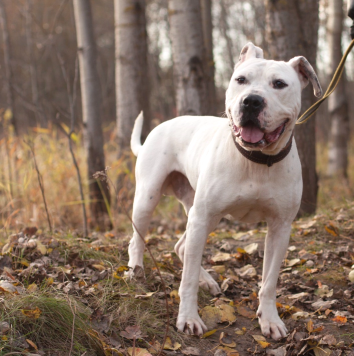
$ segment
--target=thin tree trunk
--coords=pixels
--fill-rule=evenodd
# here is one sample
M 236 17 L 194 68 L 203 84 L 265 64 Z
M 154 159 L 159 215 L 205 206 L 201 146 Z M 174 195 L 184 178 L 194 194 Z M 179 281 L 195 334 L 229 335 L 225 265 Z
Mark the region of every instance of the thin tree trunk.
M 84 131 L 84 138 L 87 152 L 89 185 L 90 195 L 90 206 L 92 223 L 102 229 L 108 226 L 108 209 L 107 204 L 110 200 L 109 192 L 105 184 L 100 184 L 92 178 L 95 172 L 105 170 L 105 163 L 103 147 L 103 137 L 101 123 L 101 99 L 100 84 L 96 66 L 96 48 L 94 38 L 93 24 L 91 8 L 91 4 L 89 0 L 73 0 L 76 29 L 80 74 L 81 91 Z
M 0 0 L 0 19 L 2 30 L 3 37 L 4 55 L 5 77 L 5 82 L 4 80 L 6 95 L 7 93 L 7 101 L 8 109 L 10 109 L 12 114 L 11 123 L 14 129 L 15 135 L 18 135 L 18 127 L 16 109 L 14 103 L 14 91 L 12 85 L 13 78 L 13 74 L 11 66 L 11 49 L 8 30 L 7 17 L 3 0 Z
M 32 0 L 27 0 L 26 13 L 26 29 L 27 51 L 27 57 L 29 65 L 28 64 L 29 69 L 31 84 L 31 89 L 32 101 L 36 108 L 35 114 L 36 116 L 37 125 L 45 126 L 46 124 L 42 108 L 40 107 L 39 98 L 38 86 L 37 75 L 37 71 L 35 63 L 35 60 L 33 52 L 33 44 L 32 21 L 32 11 L 33 5 Z
M 202 25 L 201 9 L 199 1 L 182 0 L 169 0 L 169 9 L 170 35 L 172 43 L 172 53 L 174 65 L 174 70 L 176 93 L 176 102 L 178 115 L 203 115 L 207 113 L 206 103 L 207 85 L 207 73 L 205 63 L 205 55 Z
M 313 0 L 291 1 L 269 0 L 265 0 L 266 14 L 266 35 L 269 46 L 270 58 L 278 60 L 288 60 L 295 56 L 302 55 L 306 57 L 314 68 L 316 68 L 316 59 L 319 18 L 318 20 L 319 0 Z M 317 204 L 318 178 L 316 172 L 316 157 L 315 118 L 311 118 L 307 123 L 296 127 L 295 136 L 302 167 L 302 174 L 304 186 L 301 205 L 299 214 L 310 214 L 316 211 Z M 312 105 L 315 99 L 312 88 L 308 87 L 302 92 L 302 112 Z
M 116 110 L 118 143 L 122 152 L 129 147 L 130 139 L 134 123 L 140 111 L 143 110 L 144 114 L 144 119 L 143 136 L 146 137 L 150 129 L 149 79 L 148 68 L 146 17 L 145 13 L 146 9 L 145 0 L 114 0 L 115 26 L 116 60 Z
M 334 92 L 329 98 L 328 105 L 331 123 L 328 156 L 328 162 L 327 173 L 330 175 L 338 174 L 347 178 L 348 158 L 348 153 L 347 151 L 349 135 L 349 125 L 348 106 L 345 89 L 345 74 L 343 76 Z M 329 14 L 327 26 L 327 37 L 330 62 L 329 69 L 329 76 L 332 77 L 342 57 L 341 40 L 343 25 L 343 0 L 328 0 L 328 10 Z
M 228 32 L 229 28 L 227 20 L 227 13 L 224 0 L 220 0 L 221 11 L 220 20 L 220 28 L 224 38 L 225 38 L 226 42 L 227 51 L 229 64 L 229 70 L 230 74 L 227 76 L 230 78 L 234 70 L 235 60 L 233 48 L 233 44 Z
M 213 34 L 212 13 L 212 0 L 201 0 L 201 5 L 202 21 L 203 31 L 204 45 L 206 52 L 207 86 L 207 115 L 216 115 L 216 93 L 214 77 L 215 72 L 215 68 L 213 54 L 213 39 L 212 32 Z

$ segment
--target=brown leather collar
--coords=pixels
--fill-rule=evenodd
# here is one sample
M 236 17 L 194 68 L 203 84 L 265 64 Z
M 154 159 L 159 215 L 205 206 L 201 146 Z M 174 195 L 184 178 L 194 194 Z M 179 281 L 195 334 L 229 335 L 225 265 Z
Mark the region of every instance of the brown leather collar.
M 264 164 L 270 167 L 274 164 L 284 159 L 289 153 L 292 147 L 292 140 L 293 136 L 292 134 L 285 148 L 276 155 L 266 155 L 259 151 L 250 151 L 246 150 L 240 145 L 238 143 L 233 134 L 233 140 L 237 148 L 242 155 L 249 160 L 256 163 L 260 164 Z

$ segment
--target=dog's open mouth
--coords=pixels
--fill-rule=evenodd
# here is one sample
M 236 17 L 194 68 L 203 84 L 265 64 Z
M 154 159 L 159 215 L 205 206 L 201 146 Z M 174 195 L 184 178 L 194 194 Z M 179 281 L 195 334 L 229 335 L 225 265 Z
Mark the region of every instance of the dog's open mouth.
M 271 132 L 264 132 L 258 127 L 253 123 L 251 122 L 247 125 L 243 127 L 237 127 L 232 121 L 232 128 L 237 138 L 241 139 L 243 143 L 252 146 L 264 146 L 276 142 L 283 133 L 285 129 L 286 124 L 290 119 L 286 119 L 284 123 Z

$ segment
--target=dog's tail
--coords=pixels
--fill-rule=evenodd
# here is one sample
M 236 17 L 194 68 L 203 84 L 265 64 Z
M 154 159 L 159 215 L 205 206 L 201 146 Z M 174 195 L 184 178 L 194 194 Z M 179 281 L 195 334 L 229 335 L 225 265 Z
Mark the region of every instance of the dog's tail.
M 142 146 L 141 141 L 141 136 L 143 125 L 144 116 L 143 115 L 143 111 L 141 111 L 137 118 L 136 118 L 133 129 L 130 143 L 131 145 L 131 149 L 134 155 L 137 156 Z

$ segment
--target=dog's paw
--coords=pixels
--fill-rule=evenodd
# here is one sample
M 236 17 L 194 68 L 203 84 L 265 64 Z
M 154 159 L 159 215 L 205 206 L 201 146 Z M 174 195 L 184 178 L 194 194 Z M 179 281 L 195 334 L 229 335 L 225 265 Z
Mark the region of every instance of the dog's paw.
M 210 292 L 214 296 L 222 293 L 220 288 L 218 284 L 212 277 L 209 273 L 202 268 L 200 273 L 199 280 L 199 286 L 203 289 Z
M 198 314 L 197 314 L 193 316 L 189 316 L 179 315 L 177 321 L 177 327 L 178 331 L 183 332 L 190 335 L 194 335 L 201 336 L 208 330 L 206 326 Z
M 144 268 L 138 265 L 137 265 L 133 268 L 129 268 L 129 270 L 125 272 L 125 276 L 127 276 L 130 280 L 134 279 L 138 281 L 139 282 L 144 282 L 146 278 L 145 277 Z
M 277 312 L 275 305 L 271 308 L 265 308 L 260 306 L 257 312 L 258 320 L 261 327 L 261 331 L 264 336 L 273 338 L 274 340 L 278 340 L 285 337 L 288 332 L 286 326 L 280 318 Z

